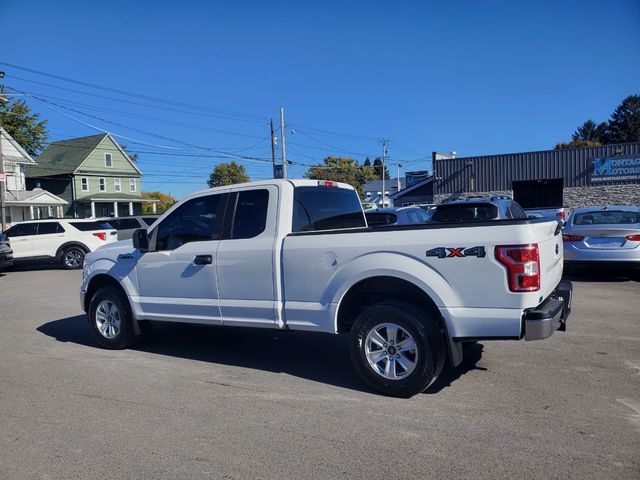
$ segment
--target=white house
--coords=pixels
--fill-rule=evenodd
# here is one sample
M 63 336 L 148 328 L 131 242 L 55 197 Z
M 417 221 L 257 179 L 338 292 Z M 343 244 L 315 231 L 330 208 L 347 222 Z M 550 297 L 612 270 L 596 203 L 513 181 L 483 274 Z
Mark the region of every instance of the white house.
M 54 217 L 59 218 L 63 217 L 63 207 L 69 203 L 45 190 L 36 188 L 32 190 L 26 190 L 25 183 L 25 168 L 30 165 L 37 165 L 33 158 L 0 126 L 0 150 L 3 167 L 6 178 L 5 189 L 5 202 L 6 220 L 8 224 L 26 220 Z

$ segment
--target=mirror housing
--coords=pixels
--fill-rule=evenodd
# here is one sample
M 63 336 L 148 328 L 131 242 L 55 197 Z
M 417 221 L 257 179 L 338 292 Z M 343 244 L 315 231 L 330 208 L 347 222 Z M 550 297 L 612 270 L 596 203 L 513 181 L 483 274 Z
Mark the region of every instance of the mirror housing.
M 144 253 L 149 251 L 149 241 L 146 229 L 138 229 L 134 231 L 132 239 L 134 248 Z

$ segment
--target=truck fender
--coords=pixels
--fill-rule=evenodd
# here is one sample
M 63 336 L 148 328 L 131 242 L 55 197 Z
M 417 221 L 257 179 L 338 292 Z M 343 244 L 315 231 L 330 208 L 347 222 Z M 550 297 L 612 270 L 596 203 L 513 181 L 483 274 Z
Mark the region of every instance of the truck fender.
M 129 271 L 125 271 L 121 265 L 117 264 L 111 260 L 105 259 L 100 259 L 95 261 L 91 265 L 91 270 L 89 275 L 84 283 L 87 292 L 91 286 L 91 284 L 98 276 L 105 276 L 109 277 L 122 288 L 126 296 L 130 306 L 134 322 L 134 328 L 137 334 L 140 334 L 138 321 L 142 320 L 142 312 L 138 304 L 135 300 L 138 296 L 136 287 L 129 277 Z

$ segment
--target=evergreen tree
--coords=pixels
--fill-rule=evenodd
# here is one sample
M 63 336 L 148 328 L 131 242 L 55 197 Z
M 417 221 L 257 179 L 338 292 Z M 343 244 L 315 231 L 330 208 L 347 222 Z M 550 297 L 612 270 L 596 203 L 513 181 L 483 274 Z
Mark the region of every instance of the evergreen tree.
M 578 141 L 600 143 L 600 144 L 604 142 L 604 136 L 608 126 L 607 122 L 603 122 L 599 124 L 590 119 L 579 126 L 573 134 L 572 136 L 572 140 L 577 142 Z
M 610 119 L 605 135 L 606 143 L 619 143 L 640 142 L 640 95 L 630 95 L 622 101 L 622 102 L 615 110 Z
M 376 175 L 376 179 L 382 179 L 382 175 L 383 169 L 382 160 L 381 158 L 377 158 L 374 160 L 373 167 Z M 387 168 L 385 164 L 384 169 L 384 178 L 386 179 L 390 179 L 390 176 Z

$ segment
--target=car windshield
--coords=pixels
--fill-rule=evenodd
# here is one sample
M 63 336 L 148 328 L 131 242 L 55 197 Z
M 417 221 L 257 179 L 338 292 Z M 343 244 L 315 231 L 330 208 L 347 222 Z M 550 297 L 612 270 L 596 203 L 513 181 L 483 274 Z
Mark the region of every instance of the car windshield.
M 640 223 L 640 213 L 629 211 L 614 210 L 604 211 L 597 211 L 581 213 L 576 213 L 573 222 L 576 225 L 597 225 L 620 224 L 631 224 Z

